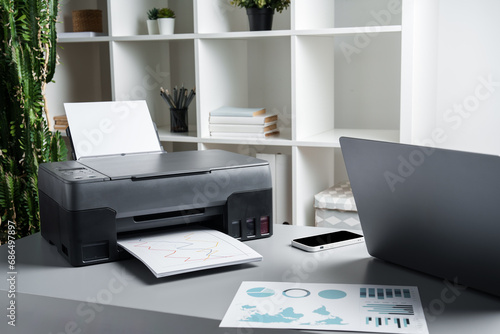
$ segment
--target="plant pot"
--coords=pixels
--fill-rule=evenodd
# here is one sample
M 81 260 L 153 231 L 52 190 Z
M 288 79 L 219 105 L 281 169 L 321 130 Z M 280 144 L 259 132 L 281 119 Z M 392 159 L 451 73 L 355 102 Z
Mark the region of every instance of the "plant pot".
M 159 34 L 159 28 L 157 20 L 147 20 L 147 24 L 148 32 L 149 35 L 158 34 Z
M 250 31 L 255 31 L 272 30 L 272 25 L 274 13 L 274 9 L 270 8 L 246 8 L 247 14 L 248 15 Z
M 158 21 L 159 29 L 160 34 L 168 35 L 169 34 L 173 34 L 174 32 L 175 19 L 173 18 L 160 18 L 156 21 Z

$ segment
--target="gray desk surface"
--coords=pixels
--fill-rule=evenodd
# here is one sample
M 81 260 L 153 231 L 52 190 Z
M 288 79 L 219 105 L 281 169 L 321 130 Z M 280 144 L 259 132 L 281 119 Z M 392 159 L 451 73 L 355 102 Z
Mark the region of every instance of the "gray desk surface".
M 275 225 L 275 234 L 270 238 L 250 241 L 246 243 L 264 256 L 264 261 L 255 263 L 214 269 L 158 279 L 141 263 L 135 259 L 78 268 L 72 267 L 38 234 L 16 241 L 16 328 L 7 325 L 7 279 L 0 280 L 0 333 L 252 333 L 296 333 L 301 331 L 218 328 L 219 324 L 242 281 L 277 281 L 323 283 L 360 283 L 418 286 L 430 333 L 498 333 L 500 329 L 500 299 L 471 289 L 458 289 L 450 282 L 393 265 L 370 257 L 364 243 L 317 253 L 309 253 L 290 247 L 291 238 L 325 232 L 330 229 Z M 4 244 L 0 249 L 0 271 L 7 275 L 7 248 Z

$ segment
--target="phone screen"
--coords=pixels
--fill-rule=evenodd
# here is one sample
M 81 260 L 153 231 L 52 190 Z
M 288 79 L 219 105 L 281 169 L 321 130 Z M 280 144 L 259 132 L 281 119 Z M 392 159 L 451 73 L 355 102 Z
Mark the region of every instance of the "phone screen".
M 327 244 L 335 243 L 358 238 L 362 237 L 362 235 L 354 233 L 347 231 L 340 231 L 324 234 L 318 235 L 297 239 L 295 241 L 310 247 L 315 247 Z

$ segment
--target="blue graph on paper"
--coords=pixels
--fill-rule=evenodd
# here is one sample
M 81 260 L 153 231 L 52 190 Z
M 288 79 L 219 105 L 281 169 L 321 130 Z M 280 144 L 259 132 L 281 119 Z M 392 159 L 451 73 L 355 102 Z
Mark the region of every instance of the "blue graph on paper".
M 273 314 L 269 313 L 262 313 L 257 310 L 255 306 L 247 305 L 243 305 L 242 309 L 248 311 L 239 321 L 247 322 L 264 323 L 268 324 L 273 323 L 287 323 L 298 322 L 305 325 L 311 324 L 311 322 L 301 322 L 306 318 L 304 313 L 297 313 L 292 306 L 281 309 L 276 313 Z M 324 305 L 311 311 L 313 313 L 321 316 L 321 318 L 314 321 L 314 324 L 319 325 L 345 325 L 343 319 L 332 314 Z
M 329 311 L 325 305 L 318 306 L 310 312 L 314 317 L 308 316 L 304 313 L 298 312 L 291 306 L 280 308 L 273 312 L 263 312 L 255 306 L 249 305 L 241 305 L 243 315 L 239 321 L 246 322 L 273 324 L 285 323 L 287 324 L 296 322 L 305 325 L 347 325 L 342 318 Z M 309 297 L 312 293 L 308 290 L 302 288 L 295 287 L 282 290 L 281 295 L 288 299 L 299 299 Z M 266 287 L 257 287 L 246 290 L 246 295 L 257 298 L 268 298 L 276 295 L 276 291 Z M 321 291 L 317 294 L 322 299 L 343 299 L 347 294 L 343 291 L 330 289 Z
M 235 297 L 220 326 L 224 327 L 253 328 L 283 328 L 310 330 L 329 330 L 388 333 L 423 334 L 429 334 L 417 289 L 413 287 L 373 286 L 365 286 L 353 284 L 325 284 L 274 282 L 243 282 Z

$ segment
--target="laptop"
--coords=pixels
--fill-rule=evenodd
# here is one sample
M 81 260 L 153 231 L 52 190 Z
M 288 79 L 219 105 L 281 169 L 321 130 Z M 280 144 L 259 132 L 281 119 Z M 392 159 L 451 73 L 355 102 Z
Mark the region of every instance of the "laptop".
M 403 144 L 342 137 L 340 143 L 357 208 L 368 251 L 374 257 L 443 278 L 447 280 L 495 295 L 500 297 L 500 157 L 496 156 Z

